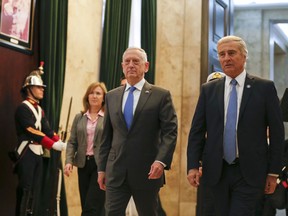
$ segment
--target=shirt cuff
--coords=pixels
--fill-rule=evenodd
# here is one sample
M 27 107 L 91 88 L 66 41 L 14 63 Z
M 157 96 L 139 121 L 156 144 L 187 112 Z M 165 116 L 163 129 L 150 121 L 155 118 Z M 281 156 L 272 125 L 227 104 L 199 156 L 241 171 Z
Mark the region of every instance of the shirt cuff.
M 155 160 L 155 162 L 158 162 L 163 165 L 164 169 L 167 165 L 166 164 L 158 160 Z
M 268 173 L 269 176 L 276 177 L 276 178 L 280 176 L 278 174 Z

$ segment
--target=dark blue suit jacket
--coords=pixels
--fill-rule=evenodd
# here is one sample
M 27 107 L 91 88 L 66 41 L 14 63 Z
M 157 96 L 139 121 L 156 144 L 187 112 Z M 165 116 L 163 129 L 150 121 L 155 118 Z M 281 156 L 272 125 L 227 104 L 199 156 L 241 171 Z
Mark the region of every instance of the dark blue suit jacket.
M 268 80 L 261 79 L 247 74 L 243 91 L 243 94 L 239 113 L 237 135 L 240 167 L 243 176 L 246 182 L 250 185 L 264 187 L 267 173 L 279 174 L 281 170 L 281 156 L 283 152 L 284 132 L 283 121 L 276 90 L 273 82 Z M 223 158 L 223 143 L 224 121 L 224 92 L 225 78 L 220 79 L 202 85 L 201 91 L 195 113 L 193 119 L 188 141 L 187 156 L 187 169 L 198 168 L 200 159 L 203 165 L 203 182 L 209 185 L 216 185 L 220 178 L 222 172 Z M 270 144 L 268 147 L 267 138 L 267 127 L 269 127 L 270 139 Z

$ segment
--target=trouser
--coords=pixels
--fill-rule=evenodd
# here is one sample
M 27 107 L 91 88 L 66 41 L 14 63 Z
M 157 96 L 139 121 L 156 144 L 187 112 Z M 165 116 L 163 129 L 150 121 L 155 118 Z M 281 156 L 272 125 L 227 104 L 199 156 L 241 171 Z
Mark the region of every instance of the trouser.
M 104 213 L 105 191 L 101 190 L 97 181 L 98 177 L 97 166 L 93 155 L 91 156 L 86 156 L 86 160 L 85 165 L 83 168 L 78 168 L 78 180 L 80 196 L 82 211 L 82 212 L 81 216 L 99 216 L 104 215 Z
M 262 196 L 264 190 L 264 186 L 262 187 L 260 186 L 256 187 L 248 184 L 245 180 L 243 176 L 238 162 L 231 164 L 226 163 L 228 162 L 223 162 L 222 176 L 217 184 L 211 187 L 214 199 L 214 205 L 216 216 L 255 216 L 256 206 Z
M 27 150 L 17 165 L 16 172 L 18 176 L 19 181 L 16 193 L 17 198 L 15 216 L 37 215 L 35 208 L 35 204 L 36 199 L 34 199 L 36 192 L 38 192 L 40 188 L 40 184 L 42 168 L 42 156 L 36 155 L 28 148 Z
M 130 188 L 130 186 L 126 180 L 123 184 L 118 187 L 112 187 L 106 185 L 106 201 L 105 206 L 106 216 L 125 216 L 125 211 L 128 203 L 132 195 L 134 200 L 137 211 L 139 216 L 157 216 L 158 198 L 159 189 L 158 187 L 146 189 L 134 189 Z
M 33 215 L 33 197 L 31 196 L 32 194 L 30 190 L 19 188 L 17 188 L 17 195 L 19 198 L 17 199 L 16 210 L 16 216 L 22 216 Z

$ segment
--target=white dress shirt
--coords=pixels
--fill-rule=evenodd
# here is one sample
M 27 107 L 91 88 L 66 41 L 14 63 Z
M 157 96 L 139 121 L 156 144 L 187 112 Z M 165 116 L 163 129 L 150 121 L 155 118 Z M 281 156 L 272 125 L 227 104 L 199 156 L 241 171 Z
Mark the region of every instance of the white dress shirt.
M 145 83 L 145 79 L 144 78 L 139 82 L 134 85 L 135 89 L 136 88 L 133 93 L 134 97 L 133 106 L 133 116 L 135 111 L 135 110 L 137 106 L 140 96 L 141 91 Z M 130 90 L 131 85 L 127 82 L 125 90 L 123 97 L 122 106 L 122 111 L 124 114 L 124 109 L 127 98 L 129 93 L 129 88 Z

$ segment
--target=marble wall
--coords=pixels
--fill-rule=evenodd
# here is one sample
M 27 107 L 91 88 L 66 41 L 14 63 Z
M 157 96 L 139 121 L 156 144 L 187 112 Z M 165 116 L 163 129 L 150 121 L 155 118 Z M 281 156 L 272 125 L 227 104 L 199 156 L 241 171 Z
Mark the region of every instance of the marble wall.
M 157 43 L 156 76 L 156 84 L 164 87 L 170 90 L 172 94 L 178 117 L 179 126 L 177 146 L 173 161 L 172 167 L 170 171 L 166 172 L 167 180 L 167 184 L 162 188 L 160 193 L 162 202 L 165 209 L 169 215 L 174 216 L 179 215 L 183 216 L 194 215 L 196 202 L 196 190 L 189 185 L 186 176 L 186 155 L 187 139 L 190 127 L 191 120 L 199 93 L 200 81 L 200 60 L 201 38 L 201 1 L 197 0 L 181 0 L 177 1 L 163 0 L 158 2 L 157 21 Z
M 186 153 L 187 139 L 194 110 L 199 93 L 200 85 L 200 57 L 201 35 L 201 1 L 197 0 L 179 0 L 175 1 L 167 0 L 162 0 L 157 2 L 157 36 L 156 75 L 155 80 L 156 84 L 170 90 L 172 95 L 178 117 L 179 123 L 178 140 L 171 170 L 166 173 L 166 185 L 162 188 L 160 193 L 163 206 L 166 211 L 168 216 L 191 216 L 195 215 L 196 196 L 196 190 L 189 185 L 186 176 Z M 60 124 L 65 125 L 69 100 L 73 95 L 73 102 L 69 124 L 70 129 L 74 117 L 82 108 L 81 102 L 83 94 L 89 83 L 98 79 L 101 33 L 102 1 L 87 0 L 85 1 L 77 0 L 69 1 L 68 36 L 66 70 L 64 96 Z M 66 188 L 69 216 L 80 216 L 80 204 L 77 179 L 77 169 L 74 169 L 72 176 L 64 178 Z M 63 153 L 63 162 L 66 157 Z
M 71 111 L 68 128 L 68 138 L 74 116 L 82 110 L 82 98 L 89 84 L 98 80 L 99 74 L 99 65 L 101 41 L 102 15 L 102 1 L 88 0 L 74 0 L 69 2 L 68 7 L 68 26 L 67 45 L 66 68 L 64 91 L 61 116 L 60 121 L 60 126 L 65 127 L 67 119 L 67 111 L 69 106 L 70 98 L 73 97 L 72 102 Z M 65 176 L 64 178 L 68 209 L 69 216 L 77 216 L 81 215 L 81 208 L 78 187 L 77 172 L 77 168 L 74 167 L 73 173 L 69 178 Z M 65 153 L 62 153 L 62 161 L 65 162 Z

